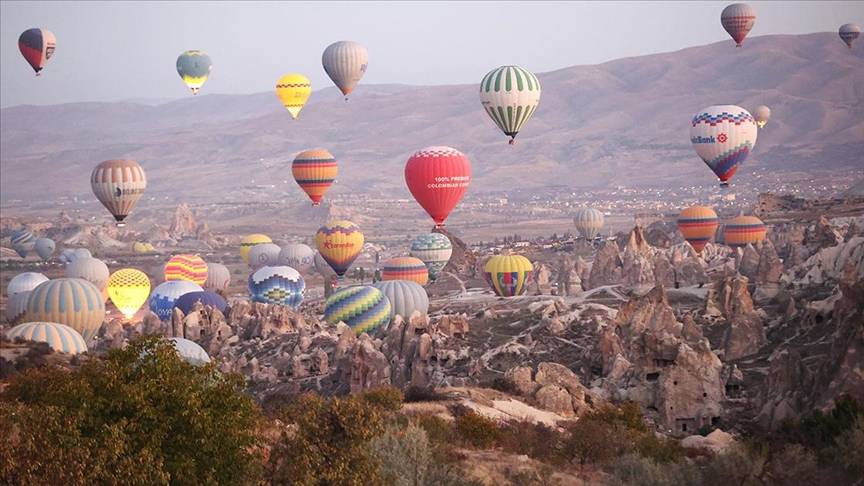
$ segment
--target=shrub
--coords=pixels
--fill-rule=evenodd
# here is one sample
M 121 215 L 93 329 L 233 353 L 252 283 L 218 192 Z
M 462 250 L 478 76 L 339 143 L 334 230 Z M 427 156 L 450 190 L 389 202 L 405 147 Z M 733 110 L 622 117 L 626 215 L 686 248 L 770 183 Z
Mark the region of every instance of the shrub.
M 404 401 L 407 403 L 420 402 L 441 401 L 447 399 L 446 395 L 439 393 L 432 387 L 421 387 L 412 385 L 405 391 Z
M 394 427 L 388 427 L 382 435 L 372 440 L 370 445 L 381 466 L 382 477 L 387 485 L 408 486 L 427 484 L 427 474 L 432 463 L 432 454 L 429 441 L 424 430 L 420 427 L 409 424 L 406 428 Z
M 678 462 L 686 456 L 686 451 L 677 440 L 671 439 L 664 437 L 659 437 L 653 433 L 649 432 L 637 438 L 635 445 L 636 451 L 641 455 L 658 463 L 663 463 Z
M 54 368 L 32 369 L 14 377 L 0 398 L 0 430 L 5 440 L 0 441 L 0 476 L 15 484 L 180 484 L 255 484 L 260 476 L 257 431 L 261 414 L 250 398 L 243 393 L 244 383 L 240 375 L 222 375 L 212 365 L 193 367 L 179 358 L 173 346 L 164 339 L 150 337 L 133 340 L 125 349 L 111 350 L 105 359 L 91 359 L 75 372 Z
M 538 469 L 510 470 L 506 471 L 506 476 L 509 484 L 516 486 L 557 486 L 561 484 L 560 480 L 554 477 L 554 469 L 549 466 L 541 465 Z
M 364 392 L 361 396 L 365 401 L 386 411 L 390 411 L 394 412 L 400 410 L 403 400 L 402 392 L 398 388 L 387 386 L 383 386 Z
M 438 416 L 425 415 L 419 417 L 417 420 L 417 424 L 424 429 L 429 440 L 434 443 L 451 443 L 453 436 L 453 427 L 452 423 Z
M 606 463 L 612 459 L 623 454 L 632 448 L 631 434 L 622 426 L 607 421 L 607 417 L 589 414 L 568 427 L 568 435 L 563 444 L 563 450 L 566 458 L 571 461 L 576 461 L 583 466 L 587 464 L 601 464 Z
M 555 464 L 563 463 L 564 457 L 561 449 L 564 438 L 563 434 L 556 429 L 540 423 L 534 423 L 522 421 L 514 421 L 506 424 L 500 428 L 498 443 L 504 450 L 515 454 L 526 455 L 543 462 Z
M 810 450 L 799 444 L 789 444 L 782 449 L 779 453 L 773 455 L 768 469 L 771 479 L 778 484 L 818 484 L 819 473 L 816 455 Z
M 497 425 L 494 421 L 483 416 L 470 410 L 455 417 L 454 428 L 456 436 L 463 444 L 483 449 L 488 448 L 494 445 L 499 436 L 499 430 Z
M 837 438 L 836 443 L 835 456 L 843 467 L 851 473 L 859 475 L 859 477 L 864 476 L 864 418 L 859 417 L 854 423 L 850 429 Z
M 659 464 L 649 458 L 636 454 L 630 453 L 615 459 L 610 466 L 612 477 L 610 484 L 617 486 L 685 486 L 691 485 L 695 486 L 703 484 L 701 475 L 697 467 L 684 461 L 680 463 Z
M 704 484 L 714 486 L 728 486 L 729 484 L 746 485 L 763 484 L 761 478 L 765 471 L 767 456 L 766 448 L 743 444 L 735 444 L 726 449 L 724 453 L 714 456 L 707 464 L 703 472 Z

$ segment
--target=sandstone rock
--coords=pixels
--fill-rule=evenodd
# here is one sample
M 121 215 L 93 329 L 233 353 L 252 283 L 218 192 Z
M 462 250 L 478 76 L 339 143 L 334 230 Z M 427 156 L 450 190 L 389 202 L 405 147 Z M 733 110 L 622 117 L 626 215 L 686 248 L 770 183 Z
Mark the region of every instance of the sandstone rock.
M 735 442 L 734 437 L 730 434 L 719 429 L 716 429 L 706 436 L 697 435 L 693 435 L 683 438 L 680 443 L 682 447 L 690 449 L 697 449 L 708 450 L 715 453 L 722 453 Z
M 516 392 L 523 396 L 532 396 L 539 386 L 533 381 L 531 368 L 526 366 L 521 366 L 512 368 L 506 371 L 504 377 L 514 388 Z
M 193 215 L 190 209 L 186 203 L 180 203 L 174 213 L 173 218 L 168 233 L 173 239 L 178 240 L 187 237 L 195 237 L 197 230 L 197 224 Z
M 579 397 L 584 396 L 585 391 L 578 377 L 568 368 L 560 364 L 551 362 L 543 362 L 538 365 L 536 374 L 534 380 L 539 386 L 552 385 L 557 385 L 566 389 L 571 395 Z
M 759 263 L 760 257 L 759 253 L 753 245 L 748 244 L 743 250 L 743 254 L 740 258 L 738 265 L 738 269 L 739 273 L 751 279 L 755 278 Z
M 590 271 L 589 284 L 587 288 L 591 289 L 606 285 L 610 285 L 615 284 L 621 281 L 623 267 L 623 263 L 617 245 L 611 241 L 605 241 L 596 255 Z
M 540 407 L 563 416 L 573 416 L 574 412 L 572 404 L 572 397 L 562 386 L 551 384 L 542 387 L 535 393 L 535 400 Z
M 534 266 L 535 270 L 533 274 L 533 277 L 529 283 L 529 293 L 536 295 L 551 295 L 551 272 L 547 265 L 540 263 L 535 263 Z

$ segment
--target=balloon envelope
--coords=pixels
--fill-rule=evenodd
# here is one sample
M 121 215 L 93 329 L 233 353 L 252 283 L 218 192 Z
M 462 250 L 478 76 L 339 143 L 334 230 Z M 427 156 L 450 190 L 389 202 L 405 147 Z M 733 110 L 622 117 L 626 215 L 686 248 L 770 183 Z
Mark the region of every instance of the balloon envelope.
M 574 226 L 581 235 L 588 240 L 593 240 L 603 227 L 605 219 L 602 212 L 593 208 L 579 208 L 574 215 Z
M 178 298 L 187 293 L 204 291 L 200 286 L 192 282 L 183 280 L 166 281 L 157 286 L 152 292 L 148 301 L 148 305 L 151 311 L 159 317 L 162 321 L 166 321 L 170 319 L 174 304 Z
M 12 294 L 7 298 L 5 314 L 7 322 L 13 324 L 19 322 L 26 312 L 27 304 L 31 291 L 25 291 Z
M 203 285 L 207 279 L 207 263 L 198 255 L 181 254 L 171 257 L 166 264 L 164 268 L 165 281 L 185 280 L 198 285 Z
M 291 267 L 302 273 L 309 271 L 314 266 L 315 260 L 315 251 L 310 247 L 304 244 L 294 243 L 284 245 L 280 253 L 279 264 Z
M 381 291 L 387 298 L 391 305 L 391 319 L 396 315 L 400 315 L 407 320 L 414 311 L 418 312 L 422 315 L 426 315 L 429 307 L 429 298 L 423 287 L 415 282 L 403 280 L 390 280 L 375 283 L 373 286 Z
M 22 339 L 27 341 L 42 342 L 46 343 L 55 351 L 70 354 L 77 354 L 87 352 L 88 348 L 83 338 L 80 333 L 68 326 L 62 324 L 49 322 L 28 322 L 16 326 L 10 329 L 6 333 L 6 337 L 12 341 L 16 339 Z
M 443 146 L 434 146 L 419 150 L 412 155 L 408 160 L 405 167 L 405 178 L 407 186 L 417 202 L 425 209 L 438 227 L 443 226 L 446 219 L 465 194 L 471 181 L 471 164 L 467 157 L 456 149 Z
M 49 280 L 45 275 L 35 272 L 24 272 L 17 275 L 11 279 L 7 286 L 7 296 L 11 297 L 13 295 L 19 293 L 32 291 L 34 289 L 40 284 Z
M 419 259 L 427 266 L 430 280 L 435 281 L 440 273 L 449 261 L 453 250 L 452 243 L 446 235 L 439 233 L 429 233 L 424 235 L 419 236 L 412 241 L 410 254 Z
M 311 81 L 305 76 L 298 74 L 288 74 L 283 76 L 277 81 L 276 88 L 276 95 L 295 120 L 311 95 Z
M 124 220 L 131 212 L 145 191 L 147 184 L 146 176 L 140 165 L 135 160 L 122 159 L 106 160 L 96 166 L 91 175 L 91 187 L 98 200 L 106 207 L 116 220 L 118 226 L 122 226 Z
M 852 23 L 848 23 L 842 25 L 839 29 L 839 36 L 847 45 L 851 50 L 854 41 L 860 36 L 861 30 L 860 26 Z
M 678 228 L 684 238 L 699 255 L 706 245 L 715 234 L 719 224 L 719 220 L 715 212 L 712 208 L 704 206 L 692 206 L 681 211 L 678 217 L 677 222 Z
M 516 296 L 523 294 L 527 288 L 527 284 L 531 277 L 533 270 L 533 265 L 528 259 L 520 255 L 497 255 L 490 258 L 485 267 L 485 278 L 497 296 L 507 297 Z
M 328 46 L 322 54 L 322 64 L 326 73 L 343 94 L 347 97 L 366 72 L 368 64 L 368 52 L 366 48 L 356 42 L 348 41 L 338 41 Z
M 48 61 L 53 55 L 56 48 L 56 39 L 53 33 L 46 29 L 36 28 L 32 28 L 23 32 L 19 37 L 19 49 L 22 55 L 38 76 Z
M 747 110 L 735 105 L 714 105 L 701 110 L 692 119 L 690 132 L 691 142 L 696 152 L 720 180 L 722 184 L 727 184 L 735 173 L 738 167 L 749 155 L 755 146 L 757 138 L 757 126 L 753 117 Z
M 756 10 L 747 4 L 741 3 L 736 3 L 726 6 L 721 14 L 721 23 L 723 27 L 727 32 L 735 41 L 737 47 L 741 47 L 744 39 L 750 31 L 755 23 L 756 19 Z
M 105 309 L 104 298 L 101 291 L 93 284 L 85 280 L 77 278 L 58 278 L 42 283 L 31 292 L 28 300 L 25 318 L 29 321 L 53 322 L 67 325 L 80 333 L 87 342 L 94 337 L 102 325 L 105 315 Z
M 181 54 L 177 59 L 176 64 L 177 72 L 183 80 L 185 84 L 189 87 L 193 94 L 197 94 L 199 90 L 208 79 L 212 66 L 211 58 L 203 51 L 195 50 L 189 50 Z
M 727 245 L 733 247 L 743 247 L 749 244 L 757 244 L 762 242 L 765 238 L 767 231 L 763 222 L 758 218 L 754 216 L 738 216 L 724 225 L 724 238 Z
M 24 229 L 14 230 L 11 236 L 11 244 L 13 249 L 23 258 L 35 247 L 36 237 L 28 230 Z
M 184 338 L 176 337 L 167 338 L 171 341 L 181 359 L 194 366 L 198 366 L 206 364 L 210 362 L 210 357 L 202 347 L 193 341 Z
M 357 225 L 349 221 L 337 220 L 328 223 L 320 228 L 316 235 L 316 246 L 320 254 L 339 277 L 343 276 L 362 251 L 364 242 L 364 236 Z
M 305 290 L 305 281 L 296 269 L 285 266 L 268 266 L 260 269 L 250 275 L 248 286 L 253 302 L 285 305 L 296 309 L 303 301 Z
M 518 66 L 511 65 L 498 67 L 485 75 L 480 84 L 480 98 L 481 104 L 486 112 L 504 134 L 511 137 L 511 144 L 522 127 L 533 115 L 539 104 L 541 93 L 541 89 L 539 81 L 535 75 L 529 71 Z
M 292 174 L 298 184 L 311 200 L 314 206 L 318 205 L 326 192 L 332 185 L 338 173 L 338 163 L 331 153 L 324 149 L 314 149 L 301 152 L 295 158 L 292 164 Z
M 190 292 L 182 295 L 174 302 L 174 307 L 180 309 L 184 315 L 188 315 L 192 310 L 195 303 L 199 302 L 203 305 L 212 307 L 224 313 L 227 308 L 227 303 L 224 298 L 212 291 L 204 291 L 200 292 Z
M 266 243 L 253 246 L 248 253 L 249 267 L 256 270 L 265 266 L 274 266 L 278 264 L 281 248 L 275 244 L 271 243 Z
M 104 291 L 107 285 L 110 276 L 110 272 L 106 264 L 101 260 L 91 257 L 84 257 L 80 258 L 76 258 L 66 265 L 65 273 L 68 278 L 79 278 L 87 281 L 95 285 L 100 291 Z
M 51 239 L 47 238 L 38 238 L 35 242 L 34 249 L 35 247 L 36 252 L 43 261 L 48 261 L 53 254 L 56 248 L 55 242 Z
M 358 335 L 364 332 L 370 332 L 389 323 L 391 316 L 391 306 L 389 300 L 379 289 L 369 286 L 353 286 L 338 291 L 329 297 L 325 303 L 325 320 L 329 323 L 334 325 L 344 321 Z
M 771 118 L 771 112 L 770 108 L 764 105 L 759 105 L 754 111 L 753 115 L 756 122 L 759 128 L 763 128 Z
M 230 272 L 227 267 L 219 263 L 207 263 L 207 279 L 202 287 L 206 290 L 220 290 L 224 291 L 229 287 L 231 278 Z
M 384 262 L 382 273 L 382 278 L 384 281 L 393 280 L 405 280 L 414 282 L 420 285 L 426 285 L 429 281 L 427 268 L 421 260 L 415 257 L 399 257 L 392 258 Z
M 131 319 L 133 315 L 137 312 L 146 301 L 150 293 L 151 284 L 148 276 L 143 272 L 139 270 L 130 268 L 124 268 L 113 273 L 108 280 L 107 289 L 108 295 L 114 305 L 127 319 Z
M 273 243 L 269 236 L 261 234 L 252 234 L 242 238 L 240 245 L 240 255 L 244 263 L 249 264 L 248 254 L 252 247 L 259 244 L 268 243 Z

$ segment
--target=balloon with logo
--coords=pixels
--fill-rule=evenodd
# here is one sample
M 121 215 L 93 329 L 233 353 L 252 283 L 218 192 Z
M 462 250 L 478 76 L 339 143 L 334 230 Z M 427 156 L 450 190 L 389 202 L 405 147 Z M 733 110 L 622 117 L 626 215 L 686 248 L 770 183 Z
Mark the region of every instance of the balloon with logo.
M 574 225 L 578 232 L 587 240 L 593 240 L 604 226 L 605 219 L 602 212 L 594 208 L 587 207 L 577 209 L 574 215 Z
M 338 173 L 338 163 L 331 153 L 324 149 L 314 149 L 300 152 L 295 158 L 292 164 L 292 173 L 297 183 L 310 199 L 313 206 L 318 206 L 327 191 L 332 185 Z
M 756 122 L 759 128 L 764 128 L 764 127 L 770 119 L 771 115 L 771 111 L 770 108 L 764 105 L 760 105 L 755 109 L 753 114 Z
M 721 23 L 723 27 L 727 32 L 736 42 L 736 47 L 741 47 L 744 40 L 754 25 L 756 20 L 756 12 L 750 5 L 742 3 L 737 3 L 726 6 L 721 14 Z
M 767 231 L 763 222 L 758 218 L 754 216 L 744 216 L 742 215 L 735 218 L 724 225 L 724 238 L 727 245 L 733 247 L 744 247 L 750 244 L 756 245 L 760 243 L 765 239 Z
M 386 281 L 395 280 L 404 280 L 414 282 L 422 286 L 427 284 L 429 280 L 428 274 L 428 270 L 423 262 L 417 257 L 400 257 L 392 258 L 384 262 L 382 273 L 382 280 Z
M 426 315 L 429 307 L 429 298 L 426 292 L 422 286 L 416 282 L 404 280 L 388 280 L 375 283 L 373 286 L 378 289 L 386 296 L 390 303 L 391 307 L 391 320 L 396 314 L 408 319 L 414 312 L 418 312 L 422 315 Z
M 248 264 L 249 260 L 248 256 L 250 251 L 253 246 L 266 243 L 273 243 L 269 236 L 261 234 L 252 234 L 242 238 L 240 245 L 240 255 L 244 263 Z
M 16 253 L 23 258 L 35 247 L 36 237 L 28 230 L 22 228 L 14 231 L 11 236 L 11 244 Z
M 343 94 L 346 100 L 348 96 L 366 72 L 368 64 L 368 52 L 366 48 L 354 41 L 338 41 L 328 46 L 322 54 L 322 63 L 326 73 Z
M 491 286 L 496 295 L 503 297 L 509 297 L 521 295 L 526 291 L 528 282 L 533 271 L 533 265 L 528 259 L 520 255 L 497 255 L 490 258 L 485 265 L 484 274 L 488 284 Z
M 54 351 L 73 355 L 87 352 L 88 349 L 84 339 L 79 332 L 72 328 L 63 324 L 48 322 L 28 322 L 16 326 L 10 329 L 6 333 L 6 337 L 11 341 L 18 339 L 35 342 L 42 342 L 48 344 Z
M 316 271 L 327 281 L 336 275 L 335 271 L 332 268 L 327 262 L 321 255 L 320 252 L 316 251 L 314 257 L 314 266 Z
M 151 311 L 159 317 L 162 321 L 166 321 L 170 319 L 176 300 L 184 294 L 192 292 L 202 292 L 203 288 L 192 282 L 185 280 L 174 280 L 164 282 L 154 288 L 148 301 L 148 305 Z
M 101 292 L 106 289 L 110 276 L 110 272 L 106 264 L 102 261 L 98 259 L 90 257 L 84 257 L 80 258 L 76 258 L 66 265 L 65 273 L 68 278 L 79 278 L 87 281 L 95 285 Z
M 108 280 L 107 287 L 107 292 L 110 299 L 115 306 L 124 316 L 127 320 L 132 318 L 147 300 L 150 293 L 151 286 L 149 277 L 143 272 L 139 270 L 131 268 L 123 268 L 111 274 Z
M 840 26 L 839 31 L 839 36 L 848 47 L 850 50 L 854 41 L 860 36 L 861 32 L 861 27 L 855 24 L 851 23 L 847 23 Z
M 391 305 L 388 299 L 379 289 L 369 286 L 351 286 L 338 291 L 325 300 L 325 308 L 324 317 L 327 322 L 333 325 L 343 322 L 349 326 L 355 333 L 359 335 L 365 332 L 370 332 L 389 323 L 391 318 Z
M 117 227 L 124 226 L 124 220 L 131 212 L 146 189 L 147 181 L 144 171 L 136 161 L 125 159 L 115 159 L 102 162 L 95 167 L 91 175 L 91 187 L 98 200 L 108 209 L 115 219 Z
M 443 146 L 435 146 L 422 149 L 414 153 L 408 160 L 405 167 L 405 178 L 407 186 L 415 199 L 432 218 L 438 228 L 443 227 L 446 219 L 465 194 L 471 181 L 471 165 L 469 159 L 463 154 L 454 148 Z
M 36 252 L 43 261 L 47 261 L 51 258 L 56 248 L 55 242 L 52 239 L 43 237 L 36 240 L 34 246 Z
M 296 309 L 302 303 L 305 292 L 305 281 L 296 269 L 286 266 L 266 266 L 250 275 L 248 286 L 252 301 L 273 304 L 285 305 Z
M 701 110 L 692 118 L 690 133 L 691 142 L 696 152 L 699 156 L 718 177 L 722 187 L 727 185 L 741 163 L 745 161 L 754 148 L 757 138 L 757 126 L 752 115 L 746 109 L 733 105 L 714 105 Z
M 92 339 L 101 327 L 105 316 L 105 305 L 102 293 L 96 286 L 86 280 L 75 278 L 59 278 L 44 282 L 31 291 L 27 304 L 25 319 L 32 322 L 53 322 L 67 325 L 81 334 L 86 342 Z
M 307 272 L 313 268 L 315 260 L 315 251 L 307 245 L 299 243 L 290 243 L 283 246 L 279 256 L 279 264 L 291 267 L 297 270 L 301 273 Z
M 508 65 L 494 69 L 485 75 L 480 84 L 480 96 L 481 104 L 486 112 L 504 134 L 510 137 L 510 145 L 514 144 L 516 136 L 523 126 L 533 115 L 539 104 L 541 93 L 541 88 L 538 78 L 528 70 L 514 65 Z
M 316 246 L 321 256 L 340 278 L 349 270 L 351 265 L 363 250 L 364 236 L 357 225 L 349 221 L 343 220 L 336 220 L 326 224 L 319 229 L 315 238 Z
M 188 281 L 200 286 L 206 282 L 207 278 L 207 264 L 199 255 L 182 254 L 171 257 L 166 264 L 164 268 L 165 281 L 183 280 Z
M 278 265 L 281 249 L 278 245 L 271 243 L 263 243 L 265 244 L 254 245 L 250 250 L 248 255 L 249 267 L 256 270 L 265 266 L 273 266 Z
M 219 263 L 207 263 L 207 279 L 202 287 L 206 290 L 214 291 L 219 290 L 224 291 L 229 287 L 231 278 L 230 272 L 226 266 Z
M 293 73 L 284 75 L 277 81 L 276 88 L 276 95 L 291 115 L 293 119 L 297 119 L 301 110 L 308 100 L 312 93 L 311 86 L 311 81 L 306 77 L 300 74 Z
M 176 67 L 178 73 L 184 82 L 190 89 L 195 96 L 208 78 L 212 67 L 212 63 L 210 57 L 202 51 L 196 50 L 189 50 L 184 52 L 177 58 Z
M 677 222 L 678 228 L 684 238 L 696 252 L 697 254 L 701 254 L 705 246 L 714 236 L 720 223 L 716 213 L 712 208 L 705 206 L 692 206 L 681 211 L 678 217 Z
M 56 48 L 56 39 L 53 33 L 46 29 L 38 28 L 32 28 L 23 32 L 19 37 L 19 49 L 22 55 L 35 72 L 36 76 L 40 75 L 47 62 L 53 55 Z
M 441 233 L 428 233 L 415 238 L 412 242 L 410 251 L 411 255 L 421 260 L 428 270 L 429 279 L 435 281 L 440 273 L 449 261 L 453 250 L 452 244 L 449 238 L 445 235 Z

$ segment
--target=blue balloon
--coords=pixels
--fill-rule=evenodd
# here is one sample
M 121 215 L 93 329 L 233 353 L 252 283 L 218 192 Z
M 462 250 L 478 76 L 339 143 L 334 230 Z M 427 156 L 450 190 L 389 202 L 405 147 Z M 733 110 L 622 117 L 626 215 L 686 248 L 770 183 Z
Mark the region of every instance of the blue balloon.
M 265 266 L 250 275 L 248 285 L 250 294 L 253 302 L 286 305 L 296 309 L 303 301 L 305 290 L 305 281 L 298 271 L 288 266 Z
M 212 291 L 205 291 L 201 292 L 190 292 L 182 295 L 174 301 L 174 306 L 182 311 L 184 315 L 188 315 L 192 309 L 194 304 L 199 301 L 204 305 L 208 305 L 224 313 L 227 307 L 227 303 L 224 298 Z

